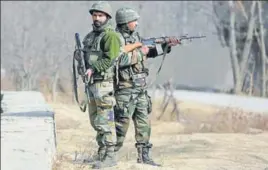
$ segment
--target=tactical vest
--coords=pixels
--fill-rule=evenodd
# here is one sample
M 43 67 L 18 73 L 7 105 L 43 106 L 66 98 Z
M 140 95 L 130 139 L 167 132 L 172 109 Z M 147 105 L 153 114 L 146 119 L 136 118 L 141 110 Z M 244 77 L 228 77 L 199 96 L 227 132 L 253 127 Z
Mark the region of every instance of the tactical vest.
M 100 46 L 101 45 L 101 41 L 104 36 L 106 33 L 106 31 L 104 31 L 100 33 L 92 32 L 90 32 L 85 38 L 83 42 L 84 46 L 85 53 L 86 67 L 89 68 L 91 67 L 92 63 L 96 62 L 98 60 L 102 59 L 104 54 Z M 93 79 L 94 81 L 113 80 L 114 72 L 114 66 L 112 66 L 106 70 L 104 71 L 106 72 L 95 72 L 93 75 Z
M 118 86 L 119 89 L 122 88 L 138 87 L 142 87 L 146 86 L 146 78 L 148 75 L 148 69 L 146 68 L 145 67 L 143 62 L 139 62 L 135 64 L 127 67 L 121 68 L 119 68 L 119 73 L 118 77 L 119 81 Z M 132 35 L 130 35 L 126 33 L 121 33 L 120 31 L 120 36 L 121 42 L 125 44 L 125 45 L 130 44 L 132 44 L 141 40 L 141 39 L 138 33 L 136 32 Z

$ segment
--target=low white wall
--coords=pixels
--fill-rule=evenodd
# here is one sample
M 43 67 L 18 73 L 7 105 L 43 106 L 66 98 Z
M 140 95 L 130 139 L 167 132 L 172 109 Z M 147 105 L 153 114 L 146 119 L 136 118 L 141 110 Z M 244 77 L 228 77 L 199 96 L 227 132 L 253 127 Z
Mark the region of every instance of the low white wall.
M 1 94 L 4 94 L 3 101 L 0 103 L 4 113 L 1 114 L 1 169 L 6 170 L 20 170 L 24 169 L 31 170 L 51 170 L 54 157 L 56 150 L 56 137 L 55 128 L 54 113 L 45 100 L 43 96 L 40 92 L 28 91 L 20 91 L 16 92 L 6 91 L 2 91 Z

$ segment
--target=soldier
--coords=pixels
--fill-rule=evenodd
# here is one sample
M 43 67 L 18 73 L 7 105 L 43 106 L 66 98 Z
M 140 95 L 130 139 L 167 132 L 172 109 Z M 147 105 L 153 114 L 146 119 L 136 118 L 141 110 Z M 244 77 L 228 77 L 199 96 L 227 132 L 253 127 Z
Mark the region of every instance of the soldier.
M 86 73 L 81 73 L 81 69 L 78 65 L 78 71 L 80 75 L 85 74 L 93 80 L 89 85 L 88 93 L 89 103 L 88 111 L 91 125 L 96 130 L 97 134 L 96 139 L 99 146 L 97 161 L 93 165 L 93 169 L 115 166 L 116 164 L 116 160 L 114 151 L 115 147 L 116 139 L 114 119 L 114 111 L 113 109 L 116 103 L 114 96 L 114 61 L 119 56 L 120 48 L 120 38 L 111 25 L 112 11 L 111 7 L 107 2 L 99 1 L 101 2 L 94 3 L 89 11 L 92 16 L 93 24 L 93 30 L 85 36 L 83 41 L 84 49 L 85 64 L 87 69 Z
M 149 164 L 155 166 L 161 166 L 154 162 L 149 156 L 149 151 L 152 146 L 150 142 L 151 125 L 148 116 L 151 111 L 151 100 L 146 91 L 146 78 L 148 75 L 148 70 L 145 66 L 144 61 L 148 58 L 153 58 L 157 56 L 163 55 L 163 50 L 167 47 L 168 54 L 171 50 L 170 44 L 157 45 L 155 48 L 149 48 L 137 42 L 140 42 L 141 38 L 135 30 L 139 16 L 137 12 L 130 8 L 122 8 L 117 10 L 116 15 L 116 22 L 117 26 L 116 30 L 120 33 L 122 46 L 126 50 L 125 45 L 132 44 L 138 44 L 137 48 L 130 52 L 123 52 L 120 56 L 118 62 L 119 69 L 117 77 L 118 83 L 115 88 L 115 96 L 117 103 L 115 107 L 115 115 L 116 129 L 117 141 L 115 151 L 118 151 L 122 147 L 129 126 L 130 118 L 134 121 L 135 131 L 136 146 L 138 154 L 137 162 L 140 163 Z M 171 42 L 178 44 L 178 40 L 171 38 Z

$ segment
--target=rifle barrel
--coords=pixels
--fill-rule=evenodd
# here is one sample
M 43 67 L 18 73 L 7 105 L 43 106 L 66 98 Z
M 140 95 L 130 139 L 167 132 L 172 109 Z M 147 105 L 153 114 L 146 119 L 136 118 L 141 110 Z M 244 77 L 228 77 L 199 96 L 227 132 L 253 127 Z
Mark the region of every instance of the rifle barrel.
M 78 48 L 81 48 L 81 41 L 80 43 L 79 33 L 75 33 L 75 38 Z

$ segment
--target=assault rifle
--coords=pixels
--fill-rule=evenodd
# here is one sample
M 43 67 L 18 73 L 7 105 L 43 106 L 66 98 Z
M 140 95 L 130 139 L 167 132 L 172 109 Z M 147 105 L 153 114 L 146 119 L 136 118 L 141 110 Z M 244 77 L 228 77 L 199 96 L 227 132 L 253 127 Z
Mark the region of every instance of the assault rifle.
M 170 40 L 171 36 L 168 36 L 164 37 L 160 37 L 154 38 L 156 37 L 146 39 L 142 39 L 141 42 L 138 42 L 124 46 L 124 51 L 127 52 L 133 51 L 136 48 L 143 46 L 147 46 L 149 48 L 154 48 L 156 44 L 159 44 L 170 43 Z M 184 36 L 174 37 L 176 38 L 178 42 L 183 42 L 181 41 L 187 40 L 192 41 L 194 39 L 199 39 L 207 37 L 205 36 L 192 36 L 182 35 Z M 174 38 L 173 36 L 172 38 Z
M 128 44 L 124 46 L 124 52 L 130 52 L 137 48 L 142 46 L 146 46 L 149 48 L 153 48 L 157 45 L 155 44 L 160 44 L 171 43 L 170 38 L 171 38 L 169 35 L 169 37 L 165 36 L 167 37 L 160 37 L 154 38 L 156 37 L 146 39 L 142 39 L 141 42 L 137 42 L 132 44 Z M 185 36 L 173 37 L 172 36 L 173 40 L 174 38 L 176 39 L 178 43 L 182 43 L 183 40 L 188 40 L 193 41 L 191 40 L 196 39 L 204 38 L 207 36 L 192 36 L 188 37 L 187 35 L 183 35 Z M 154 79 L 149 86 L 151 86 L 156 79 L 162 67 L 165 57 L 167 53 L 167 47 L 169 46 L 166 46 L 166 47 L 163 54 L 163 58 L 161 62 L 160 66 L 154 78 Z M 138 93 L 140 94 L 138 95 L 127 104 L 128 105 L 133 101 L 137 99 L 142 93 Z
M 149 48 L 153 48 L 157 45 L 155 44 L 160 44 L 171 43 L 170 38 L 175 39 L 176 39 L 179 44 L 186 40 L 192 41 L 194 39 L 199 39 L 207 37 L 205 36 L 190 36 L 184 35 L 182 36 L 177 37 L 173 36 L 157 37 L 156 37 L 144 39 L 141 40 L 141 42 L 137 42 L 132 44 L 125 45 L 124 48 L 124 52 L 130 52 L 137 48 L 142 46 L 146 46 Z M 156 74 L 155 79 L 161 70 L 163 63 L 167 53 L 168 47 L 167 45 L 166 48 L 164 50 L 163 57 L 159 68 Z
M 75 49 L 73 57 L 73 87 L 75 99 L 79 106 L 81 110 L 81 111 L 85 112 L 86 110 L 87 103 L 84 101 L 83 100 L 81 104 L 79 101 L 79 100 L 77 88 L 77 79 L 80 77 L 77 77 L 77 71 L 76 69 L 78 65 L 80 72 L 84 73 L 86 72 L 85 59 L 83 54 L 83 50 L 81 44 L 79 36 L 79 33 L 75 33 Z M 85 75 L 81 75 L 83 82 L 84 82 L 86 95 L 88 95 L 88 84 L 90 80 L 89 80 L 88 76 L 84 74 Z M 75 63 L 78 62 L 78 64 Z

